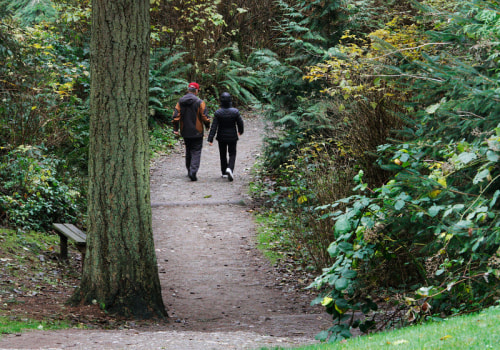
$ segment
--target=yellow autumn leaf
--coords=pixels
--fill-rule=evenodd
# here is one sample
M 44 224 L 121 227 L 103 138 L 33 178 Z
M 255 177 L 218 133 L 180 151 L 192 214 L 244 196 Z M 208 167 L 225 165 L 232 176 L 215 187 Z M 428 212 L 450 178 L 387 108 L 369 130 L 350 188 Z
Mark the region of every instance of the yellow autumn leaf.
M 333 298 L 329 297 L 324 297 L 321 303 L 322 305 L 326 307 L 327 306 L 333 302 Z
M 307 202 L 308 199 L 307 198 L 305 195 L 303 195 L 298 198 L 298 202 L 299 204 L 303 204 L 303 203 Z
M 346 310 L 344 309 L 339 308 L 336 303 L 335 305 L 335 309 L 338 313 L 342 315 L 342 314 L 346 312 Z
M 447 186 L 446 178 L 444 177 L 442 177 L 438 179 L 437 182 L 443 186 L 445 189 Z
M 446 340 L 450 338 L 452 338 L 452 336 L 450 335 L 446 335 L 443 337 L 439 339 L 442 340 Z
M 442 191 L 440 190 L 434 190 L 428 194 L 430 195 L 429 196 L 432 198 L 434 198 L 438 196 Z
M 433 164 L 429 166 L 429 169 L 438 169 L 442 168 L 442 164 L 438 162 L 437 162 L 433 163 Z

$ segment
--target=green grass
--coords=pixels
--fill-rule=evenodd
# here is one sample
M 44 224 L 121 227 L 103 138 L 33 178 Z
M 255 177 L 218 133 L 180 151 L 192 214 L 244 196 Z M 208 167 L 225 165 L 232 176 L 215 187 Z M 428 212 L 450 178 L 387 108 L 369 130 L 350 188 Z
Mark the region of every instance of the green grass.
M 30 231 L 25 233 L 1 228 L 0 233 L 0 276 L 4 276 L 0 281 L 0 334 L 13 334 L 22 332 L 23 330 L 36 329 L 50 330 L 68 328 L 72 327 L 69 322 L 56 320 L 39 321 L 10 313 L 10 305 L 19 303 L 12 291 L 15 288 L 25 292 L 43 292 L 47 286 L 56 286 L 61 285 L 61 275 L 53 275 L 49 272 L 59 268 L 58 263 L 49 258 L 50 253 L 41 261 L 40 256 L 58 250 L 59 240 L 58 235 Z
M 282 241 L 286 236 L 272 223 L 275 223 L 276 219 L 272 214 L 260 214 L 256 215 L 257 229 L 257 247 L 272 264 L 274 264 L 284 256 L 279 250 L 283 245 Z
M 31 250 L 36 254 L 50 246 L 58 246 L 59 238 L 56 234 L 48 235 L 50 234 L 31 231 L 26 233 L 17 232 L 14 230 L 0 229 L 0 239 L 1 247 L 4 252 L 13 254 L 19 251 L 20 246 L 25 250 Z
M 0 338 L 2 334 L 16 334 L 26 330 L 34 329 L 45 330 L 53 330 L 60 329 L 71 328 L 70 324 L 66 322 L 56 321 L 58 322 L 35 321 L 37 320 L 22 319 L 24 320 L 13 319 L 9 317 L 0 317 Z
M 383 349 L 402 349 L 406 350 L 423 349 L 500 349 L 500 307 L 486 309 L 482 313 L 451 318 L 442 322 L 434 322 L 376 334 L 349 339 L 343 343 L 325 344 L 294 348 L 296 350 L 309 350 L 368 349 L 372 350 Z

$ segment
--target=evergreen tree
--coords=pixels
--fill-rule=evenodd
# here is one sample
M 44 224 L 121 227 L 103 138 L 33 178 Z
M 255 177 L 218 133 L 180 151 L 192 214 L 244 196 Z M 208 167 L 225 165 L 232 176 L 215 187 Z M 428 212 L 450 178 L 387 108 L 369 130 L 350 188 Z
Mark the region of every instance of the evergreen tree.
M 91 112 L 89 166 L 88 233 L 87 251 L 80 288 L 74 295 L 74 300 L 89 303 L 96 302 L 112 313 L 139 318 L 148 318 L 166 315 L 161 293 L 153 237 L 150 198 L 148 131 L 147 127 L 150 48 L 150 27 L 149 0 L 94 0 L 92 12 L 91 66 Z

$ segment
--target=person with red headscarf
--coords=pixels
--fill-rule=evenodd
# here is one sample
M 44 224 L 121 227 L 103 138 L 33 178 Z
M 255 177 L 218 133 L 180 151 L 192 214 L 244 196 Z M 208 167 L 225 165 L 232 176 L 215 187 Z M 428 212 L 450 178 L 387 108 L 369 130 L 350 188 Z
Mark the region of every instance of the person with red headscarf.
M 204 127 L 208 130 L 210 127 L 210 118 L 207 113 L 207 108 L 205 102 L 197 96 L 201 87 L 196 82 L 192 82 L 188 86 L 187 94 L 180 98 L 175 107 L 173 115 L 173 128 L 175 134 L 183 137 L 185 145 L 185 162 L 189 178 L 193 181 L 197 181 L 197 173 L 200 166 Z

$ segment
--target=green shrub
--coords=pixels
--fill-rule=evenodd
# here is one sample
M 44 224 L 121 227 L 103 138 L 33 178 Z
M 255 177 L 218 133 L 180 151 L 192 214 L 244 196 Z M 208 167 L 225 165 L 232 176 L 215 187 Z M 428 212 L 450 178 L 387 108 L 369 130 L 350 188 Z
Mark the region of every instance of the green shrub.
M 2 55 L 5 64 L 0 67 L 0 90 L 3 102 L 0 107 L 0 135 L 4 141 L 3 148 L 10 150 L 22 145 L 44 144 L 48 148 L 64 153 L 77 163 L 86 158 L 85 150 L 88 139 L 88 107 L 85 103 L 89 90 L 88 62 L 84 51 L 68 44 L 65 37 L 54 30 L 47 30 L 46 26 L 38 25 L 27 28 L 19 28 L 15 24 L 5 25 L 10 20 L 4 19 L 0 26 L 10 38 Z
M 332 259 L 327 252 L 328 245 L 334 238 L 331 223 L 319 220 L 314 209 L 319 206 L 329 203 L 350 194 L 354 169 L 356 168 L 355 161 L 338 143 L 331 139 L 315 138 L 311 136 L 309 143 L 300 138 L 298 149 L 291 151 L 289 159 L 272 172 L 276 183 L 263 182 L 264 186 L 271 187 L 265 194 L 271 207 L 286 217 L 282 224 L 288 233 L 289 237 L 301 251 L 305 263 L 315 267 L 318 271 L 324 266 L 331 263 Z
M 78 186 L 79 184 L 71 179 L 63 161 L 43 154 L 41 148 L 29 146 L 20 146 L 3 157 L 0 167 L 0 217 L 6 227 L 14 227 L 25 230 L 50 230 L 53 222 L 78 222 L 82 220 L 85 204 Z
M 157 154 L 166 153 L 177 143 L 178 139 L 173 133 L 173 130 L 171 126 L 161 127 L 162 126 L 157 126 L 150 131 L 150 138 L 149 145 L 152 158 Z
M 335 261 L 311 286 L 325 291 L 317 300 L 332 314 L 335 324 L 329 331 L 322 334 L 322 339 L 340 339 L 349 335 L 349 327 L 358 327 L 365 332 L 374 322 L 369 314 L 376 296 L 386 293 L 398 304 L 391 309 L 393 320 L 395 310 L 404 311 L 397 316 L 402 324 L 475 311 L 492 305 L 499 297 L 500 215 L 498 201 L 500 194 L 500 126 L 498 122 L 498 72 L 492 65 L 498 58 L 479 48 L 487 43 L 497 45 L 491 38 L 499 39 L 496 28 L 500 20 L 497 12 L 490 9 L 487 1 L 463 2 L 444 20 L 437 20 L 438 31 L 426 32 L 388 29 L 378 33 L 385 41 L 375 40 L 386 60 L 381 72 L 391 78 L 386 83 L 409 98 L 401 99 L 401 105 L 406 112 L 409 128 L 404 130 L 405 139 L 378 147 L 379 167 L 393 173 L 392 179 L 381 186 L 371 187 L 363 181 L 361 172 L 357 177 L 359 193 L 315 209 L 319 212 L 328 212 L 320 218 L 335 224 L 335 239 L 327 250 Z M 414 45 L 415 37 L 445 45 L 423 50 Z M 365 322 L 350 321 L 348 316 L 360 311 L 366 315 Z
M 322 302 L 338 324 L 330 329 L 335 339 L 348 335 L 348 328 L 367 325 L 353 323 L 343 324 L 345 313 L 361 311 L 366 314 L 371 310 L 369 301 L 379 292 L 379 288 L 396 288 L 409 296 L 399 300 L 406 312 L 406 322 L 413 322 L 423 320 L 431 316 L 440 317 L 458 313 L 470 312 L 490 306 L 499 298 L 500 274 L 500 214 L 497 200 L 500 196 L 497 182 L 500 177 L 498 163 L 500 159 L 500 124 L 495 134 L 483 142 L 480 147 L 465 147 L 461 144 L 454 150 L 449 146 L 444 161 L 432 162 L 425 158 L 421 148 L 408 145 L 395 152 L 395 163 L 388 168 L 400 167 L 398 174 L 384 186 L 372 189 L 362 182 L 361 172 L 356 178 L 360 185 L 355 189 L 361 193 L 315 209 L 329 213 L 321 218 L 334 223 L 336 237 L 327 250 L 335 261 L 311 286 L 318 288 L 332 286 L 316 302 Z M 387 151 L 387 147 L 381 147 L 381 151 Z
M 498 299 L 500 227 L 498 199 L 500 195 L 499 99 L 498 56 L 486 48 L 498 46 L 498 25 L 500 18 L 492 1 L 454 2 L 452 13 L 433 11 L 432 16 L 409 9 L 407 4 L 401 5 L 405 10 L 368 36 L 346 34 L 326 61 L 311 66 L 304 78 L 321 86 L 323 96 L 311 86 L 311 90 L 289 104 L 295 108 L 278 111 L 276 134 L 269 138 L 266 155 L 274 190 L 272 197 L 278 208 L 289 216 L 287 223 L 306 239 L 316 230 L 333 240 L 329 245 L 318 239 L 315 245 L 326 247 L 331 263 L 311 286 L 323 293 L 314 303 L 322 303 L 333 318 L 335 324 L 319 336 L 323 340 L 338 340 L 349 336 L 352 327 L 368 332 L 374 326 L 381 328 L 474 311 L 491 305 Z M 319 143 L 331 138 L 336 147 L 343 150 L 352 161 L 347 163 L 349 170 L 337 172 L 345 175 L 363 169 L 354 179 L 358 185 L 353 189 L 335 173 L 312 165 L 317 163 L 302 153 L 317 134 Z M 324 182 L 314 181 L 322 176 L 333 178 L 332 185 L 345 188 L 343 193 L 337 189 L 329 199 L 320 202 L 318 195 L 328 194 Z M 330 153 L 330 161 L 322 159 L 321 163 L 335 169 L 339 158 Z M 411 2 L 424 11 L 425 4 L 438 1 Z M 378 304 L 388 306 L 390 312 L 376 311 Z M 352 317 L 364 313 L 365 318 Z
M 49 0 L 29 1 L 31 0 L 0 0 L 0 7 L 5 7 L 6 11 L 13 13 L 14 17 L 24 25 L 28 25 L 32 23 L 51 22 L 56 20 L 58 13 L 54 5 L 53 1 Z

